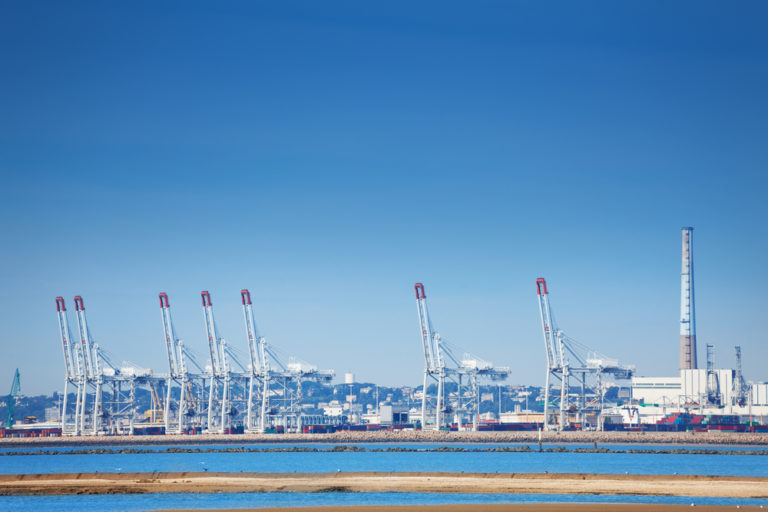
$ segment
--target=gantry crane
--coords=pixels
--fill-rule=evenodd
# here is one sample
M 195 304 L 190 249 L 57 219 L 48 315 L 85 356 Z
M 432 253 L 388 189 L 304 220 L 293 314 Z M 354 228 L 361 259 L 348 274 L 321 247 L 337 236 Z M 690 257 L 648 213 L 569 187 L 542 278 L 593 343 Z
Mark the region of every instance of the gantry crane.
M 463 423 L 462 418 L 465 413 L 471 416 L 473 430 L 477 430 L 479 423 L 479 377 L 487 377 L 494 381 L 505 380 L 511 372 L 508 367 L 495 367 L 490 363 L 467 354 L 460 360 L 456 357 L 432 325 L 429 315 L 424 285 L 417 282 L 414 286 L 416 296 L 422 346 L 425 364 L 424 369 L 422 396 L 421 423 L 422 429 L 440 429 L 446 425 L 446 416 L 454 412 L 457 419 L 458 428 L 462 428 Z M 449 379 L 457 384 L 458 391 L 452 404 L 446 398 L 446 383 Z M 432 399 L 427 391 L 429 378 L 437 384 L 436 394 Z M 434 408 L 434 425 L 430 422 L 427 413 L 429 408 Z M 463 390 L 464 379 L 469 379 L 469 390 Z
M 744 406 L 748 404 L 748 388 L 743 377 L 742 368 L 741 346 L 735 346 L 735 354 L 736 364 L 735 373 L 733 381 L 733 405 Z
M 232 425 L 240 412 L 233 404 L 234 388 L 245 394 L 245 383 L 248 376 L 243 365 L 228 345 L 225 339 L 219 335 L 215 320 L 211 296 L 208 291 L 202 291 L 201 295 L 211 364 L 207 425 L 208 433 L 225 433 Z M 233 369 L 232 362 L 240 369 L 238 370 Z
M 549 413 L 551 380 L 551 376 L 560 381 L 559 410 L 559 420 L 556 428 L 562 431 L 566 426 L 569 412 L 578 412 L 581 416 L 582 429 L 586 424 L 586 416 L 589 411 L 597 414 L 599 428 L 602 428 L 602 418 L 603 400 L 602 379 L 604 375 L 609 375 L 616 379 L 630 379 L 634 372 L 634 366 L 621 365 L 617 360 L 608 358 L 567 336 L 555 325 L 550 305 L 547 284 L 544 278 L 536 278 L 536 284 L 541 323 L 544 338 L 547 368 L 545 379 L 544 418 L 543 426 L 545 430 L 552 430 L 551 419 Z M 579 379 L 580 391 L 575 402 L 571 399 L 570 386 L 571 378 Z M 594 392 L 590 398 L 588 394 L 587 376 L 595 376 Z
M 84 373 L 86 386 L 81 397 L 79 421 L 79 432 L 85 433 L 86 419 L 89 420 L 90 434 L 94 435 L 99 432 L 102 409 L 102 393 L 104 381 L 98 345 L 93 340 L 88 326 L 83 298 L 75 295 L 74 299 L 78 329 L 80 339 Z M 90 415 L 87 411 L 87 399 L 89 392 L 89 386 L 93 396 Z
M 7 404 L 7 411 L 6 428 L 12 428 L 14 423 L 14 414 L 16 402 L 21 393 L 20 373 L 18 368 L 16 368 Z
M 60 336 L 65 364 L 65 376 L 64 395 L 62 405 L 62 434 L 67 435 L 93 435 L 108 431 L 114 433 L 121 431 L 133 432 L 133 424 L 137 386 L 147 384 L 152 380 L 164 380 L 160 377 L 152 377 L 151 371 L 128 365 L 119 368 L 93 340 L 86 316 L 84 301 L 81 296 L 74 297 L 79 342 L 72 342 L 65 303 L 63 297 L 57 297 L 56 302 Z M 73 408 L 69 402 L 70 389 L 75 388 L 75 403 Z M 126 384 L 129 388 L 127 393 L 123 388 Z M 109 394 L 104 393 L 105 388 L 111 390 Z
M 65 364 L 65 380 L 61 414 L 62 434 L 67 435 L 76 435 L 80 433 L 80 412 L 85 390 L 85 374 L 83 370 L 84 361 L 80 345 L 72 343 L 64 298 L 59 296 L 56 301 L 60 338 L 62 345 Z M 75 389 L 75 409 L 71 414 L 68 402 L 69 393 L 71 388 Z
M 203 423 L 199 416 L 200 408 L 194 392 L 203 393 L 206 388 L 206 376 L 205 371 L 177 335 L 174 327 L 168 295 L 160 292 L 159 298 L 169 366 L 169 373 L 167 377 L 166 396 L 164 407 L 164 420 L 166 433 L 183 433 L 194 423 L 197 427 Z M 189 372 L 189 363 L 195 368 L 197 372 Z
M 248 398 L 245 427 L 247 431 L 255 431 L 263 433 L 266 427 L 266 418 L 269 395 L 269 387 L 271 379 L 270 370 L 265 347 L 265 338 L 259 335 L 253 312 L 250 292 L 246 289 L 241 289 L 241 296 L 250 360 L 250 372 L 248 382 Z M 258 423 L 254 422 L 254 415 L 253 410 L 254 402 L 258 402 Z
M 296 429 L 301 432 L 302 424 L 301 407 L 303 382 L 308 380 L 324 383 L 330 382 L 335 374 L 332 370 L 321 370 L 314 366 L 297 360 L 292 357 L 287 364 L 283 363 L 272 348 L 258 332 L 253 311 L 250 292 L 246 289 L 241 289 L 241 296 L 250 360 L 250 372 L 248 384 L 248 402 L 246 418 L 246 427 L 248 431 L 264 432 L 271 409 L 269 404 L 271 383 L 276 382 L 286 391 L 290 382 L 296 385 L 296 396 L 288 408 L 282 411 L 284 427 L 290 417 L 294 418 Z M 258 416 L 253 413 L 254 403 L 259 407 Z M 257 416 L 259 421 L 254 421 Z
M 715 369 L 715 348 L 713 344 L 706 344 L 706 402 L 711 405 L 720 407 L 722 404 L 722 397 L 718 373 Z

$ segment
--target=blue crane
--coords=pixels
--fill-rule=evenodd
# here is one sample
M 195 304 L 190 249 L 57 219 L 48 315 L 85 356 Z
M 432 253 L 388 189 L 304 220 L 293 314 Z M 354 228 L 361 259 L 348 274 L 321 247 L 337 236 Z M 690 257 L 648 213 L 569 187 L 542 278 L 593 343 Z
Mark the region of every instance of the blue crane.
M 14 419 L 14 411 L 16 399 L 20 396 L 21 392 L 20 375 L 18 368 L 17 367 L 14 377 L 11 389 L 9 396 L 7 408 L 7 413 L 6 428 L 12 428 Z

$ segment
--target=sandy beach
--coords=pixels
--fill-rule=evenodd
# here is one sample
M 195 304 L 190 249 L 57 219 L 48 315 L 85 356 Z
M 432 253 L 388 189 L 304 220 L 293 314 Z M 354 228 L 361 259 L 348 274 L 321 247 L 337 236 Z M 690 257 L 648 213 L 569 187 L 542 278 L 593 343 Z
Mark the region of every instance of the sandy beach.
M 90 473 L 15 475 L 0 475 L 0 495 L 116 494 L 155 493 L 278 492 L 298 492 L 311 493 L 334 492 L 410 492 L 433 493 L 582 494 L 672 496 L 747 498 L 768 498 L 768 478 L 682 475 L 621 475 L 587 474 L 392 473 L 378 472 L 344 473 L 190 473 Z

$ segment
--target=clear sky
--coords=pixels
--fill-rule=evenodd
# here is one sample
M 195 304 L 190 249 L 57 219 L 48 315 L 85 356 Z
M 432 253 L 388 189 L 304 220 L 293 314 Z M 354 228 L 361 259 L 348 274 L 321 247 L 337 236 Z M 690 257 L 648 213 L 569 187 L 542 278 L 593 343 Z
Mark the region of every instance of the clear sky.
M 673 375 L 678 369 L 680 227 L 694 225 L 699 360 L 704 362 L 704 344 L 716 344 L 719 367 L 733 365 L 733 345 L 742 344 L 746 378 L 768 381 L 767 292 L 768 37 L 765 2 L 471 2 L 104 2 L 10 1 L 0 1 L 0 157 L 1 271 L 0 393 L 20 367 L 25 394 L 61 390 L 64 371 L 53 298 L 83 295 L 94 337 L 114 358 L 165 372 L 165 356 L 157 292 L 169 293 L 178 333 L 203 359 L 206 351 L 199 291 L 210 289 L 220 330 L 230 344 L 247 350 L 238 290 L 250 288 L 261 333 L 281 350 L 317 365 L 387 385 L 420 383 L 423 366 L 412 284 L 424 282 L 433 320 L 445 339 L 513 371 L 512 383 L 543 384 L 544 356 L 534 285 L 536 276 L 547 277 L 557 322 L 571 337 L 637 367 L 640 375 Z

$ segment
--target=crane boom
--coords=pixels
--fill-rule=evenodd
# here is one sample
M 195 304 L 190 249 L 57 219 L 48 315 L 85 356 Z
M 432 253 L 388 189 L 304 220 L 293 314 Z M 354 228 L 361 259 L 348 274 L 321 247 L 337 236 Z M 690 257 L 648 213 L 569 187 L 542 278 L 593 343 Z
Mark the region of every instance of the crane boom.
M 166 344 L 170 375 L 175 378 L 181 374 L 178 350 L 178 339 L 175 333 L 170 308 L 168 296 L 166 293 L 159 293 L 159 298 L 164 332 Z
M 248 339 L 248 344 L 252 373 L 256 375 L 263 373 L 264 365 L 264 356 L 261 338 L 258 333 L 252 308 L 252 303 L 250 294 L 247 289 L 241 289 L 241 295 L 246 331 Z
M 550 307 L 548 290 L 546 282 L 544 278 L 536 278 L 537 293 L 543 334 L 548 365 L 551 368 L 557 365 L 556 361 L 557 346 L 555 330 Z
M 211 371 L 214 376 L 219 376 L 223 374 L 220 344 L 220 340 L 217 333 L 216 328 L 211 298 L 209 291 L 202 291 L 201 294 L 207 335 L 211 360 Z
M 421 333 L 421 337 L 425 361 L 425 370 L 431 373 L 436 372 L 441 365 L 441 357 L 439 351 L 439 347 L 436 346 L 436 334 L 433 330 L 429 316 L 424 286 L 421 282 L 414 285 L 417 301 L 417 308 L 419 319 Z
M 88 327 L 85 309 L 84 302 L 81 296 L 75 296 L 74 299 L 76 310 L 78 328 L 81 341 L 81 348 L 83 359 L 83 366 L 84 374 L 87 380 L 92 380 L 96 374 L 92 342 Z
M 64 356 L 66 377 L 68 381 L 72 382 L 76 380 L 79 372 L 79 364 L 72 349 L 71 338 L 66 311 L 65 302 L 63 297 L 56 297 L 56 303 L 58 316 L 60 336 Z

